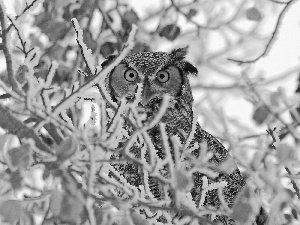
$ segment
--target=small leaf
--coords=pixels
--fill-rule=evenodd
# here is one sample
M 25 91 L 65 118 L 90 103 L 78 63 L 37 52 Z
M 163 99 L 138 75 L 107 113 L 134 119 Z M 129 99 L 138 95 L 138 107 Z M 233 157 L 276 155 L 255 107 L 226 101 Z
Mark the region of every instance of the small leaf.
M 0 99 L 6 99 L 11 97 L 12 96 L 8 93 L 6 93 L 1 95 L 0 94 Z
M 10 200 L 0 203 L 0 213 L 4 220 L 5 221 L 12 225 L 14 224 L 21 219 L 23 212 L 21 201 L 15 200 Z
M 180 32 L 180 28 L 175 24 L 170 24 L 168 25 L 163 28 L 162 29 L 159 33 L 159 34 L 161 37 L 165 37 L 167 39 L 171 41 L 173 41 L 179 36 Z
M 21 65 L 18 69 L 15 76 L 16 80 L 21 84 L 23 84 L 26 80 L 26 74 L 27 74 L 29 70 L 27 66 L 25 65 Z
M 120 225 L 133 225 L 133 223 L 131 219 L 126 215 L 124 217 L 123 215 L 120 219 Z
M 231 215 L 234 220 L 235 221 L 240 223 L 241 224 L 245 224 L 249 222 L 250 217 L 252 214 L 252 206 L 248 203 L 242 202 L 238 202 L 234 208 L 233 207 L 233 211 L 232 215 Z
M 282 93 L 282 91 L 283 90 L 279 89 L 276 91 L 271 93 L 269 97 L 271 105 L 273 106 L 277 106 L 277 108 L 280 104 L 280 101 L 279 101 L 281 97 Z
M 257 107 L 254 112 L 253 116 L 253 120 L 259 125 L 260 125 L 267 119 L 269 115 L 269 111 L 265 105 L 261 105 Z
M 60 144 L 56 149 L 57 156 L 59 161 L 63 161 L 71 157 L 76 151 L 78 144 L 78 143 L 74 136 L 72 136 L 62 141 Z
M 56 41 L 64 37 L 65 35 L 68 31 L 68 26 L 66 22 L 58 20 L 59 19 L 52 18 L 50 14 L 45 14 L 44 12 L 35 16 L 35 20 L 34 25 L 39 27 L 43 33 L 47 35 L 50 41 Z
M 118 43 L 108 42 L 104 43 L 100 48 L 100 54 L 104 57 L 106 58 L 107 57 L 113 54 L 115 51 L 116 50 L 118 49 Z
M 97 47 L 97 43 L 93 38 L 91 32 L 88 30 L 84 30 L 83 33 L 83 41 L 89 49 L 91 49 L 94 53 L 94 51 Z
M 292 119 L 293 119 L 293 121 L 297 122 L 299 120 L 300 116 L 300 107 L 299 106 L 296 108 L 294 108 L 290 110 L 290 114 Z
M 84 207 L 80 200 L 74 196 L 73 196 L 66 194 L 65 194 L 61 205 L 61 209 L 59 215 L 59 216 L 63 221 L 70 222 L 76 222 L 81 220 L 81 213 L 83 212 L 84 208 Z
M 254 211 L 252 205 L 251 205 L 249 200 L 251 196 L 250 192 L 251 192 L 250 188 L 247 186 L 245 186 L 239 194 L 235 200 L 234 203 L 232 210 L 233 210 L 231 215 L 232 217 L 237 223 L 242 224 L 248 224 L 252 219 L 253 221 L 253 215 Z
M 184 171 L 178 170 L 176 170 L 175 173 L 176 185 L 176 189 L 181 190 L 188 190 L 190 188 L 191 184 L 191 180 L 188 176 L 188 174 L 183 172 Z
M 14 190 L 20 189 L 22 186 L 23 177 L 21 175 L 19 171 L 15 171 L 17 172 L 12 172 L 10 175 L 9 182 L 10 180 L 11 185 Z
M 190 9 L 187 15 L 185 16 L 189 19 L 190 19 L 196 15 L 197 13 L 198 12 L 194 9 Z
M 7 153 L 8 155 L 9 165 L 10 167 L 13 171 L 17 169 L 21 170 L 26 169 L 31 165 L 32 161 L 32 152 L 29 144 L 24 144 L 24 145 L 14 148 L 10 149 Z
M 0 135 L 0 153 L 5 149 L 5 145 L 8 139 L 8 135 Z
M 134 225 L 149 225 L 150 223 L 145 219 L 137 212 L 133 210 L 132 211 L 130 214 L 132 221 Z
M 296 209 L 294 208 L 292 208 L 291 212 L 295 219 L 298 219 L 298 214 Z
M 250 7 L 252 8 L 248 8 L 246 11 L 246 16 L 248 20 L 253 21 L 260 21 L 262 18 L 262 16 L 259 10 L 255 7 Z
M 300 93 L 300 72 L 298 75 L 297 83 L 297 87 L 295 92 L 298 93 Z
M 63 192 L 58 190 L 54 190 L 51 192 L 50 199 L 50 203 L 49 208 L 52 213 L 56 216 L 58 216 L 61 210 L 61 206 L 63 198 Z
M 281 163 L 285 163 L 290 161 L 294 159 L 295 159 L 295 149 L 291 146 L 287 144 L 283 143 L 279 143 L 277 147 L 277 157 L 280 161 Z
M 226 160 L 222 162 L 218 165 L 218 169 L 224 173 L 226 174 L 230 174 L 234 172 L 237 168 L 237 166 L 233 158 L 234 157 L 228 156 Z
M 150 52 L 151 50 L 149 45 L 145 43 L 136 42 L 134 47 L 131 51 L 131 54 L 135 53 L 144 52 Z
M 123 28 L 127 30 L 132 28 L 132 24 L 137 24 L 139 22 L 139 18 L 135 11 L 134 12 L 131 8 L 131 10 L 125 12 L 123 16 L 121 21 L 122 25 Z
M 284 214 L 284 217 L 287 221 L 289 224 L 292 220 L 292 215 L 288 214 Z
M 104 216 L 105 216 L 105 213 L 103 209 L 96 207 L 95 207 L 94 211 L 96 222 L 96 224 L 102 224 Z

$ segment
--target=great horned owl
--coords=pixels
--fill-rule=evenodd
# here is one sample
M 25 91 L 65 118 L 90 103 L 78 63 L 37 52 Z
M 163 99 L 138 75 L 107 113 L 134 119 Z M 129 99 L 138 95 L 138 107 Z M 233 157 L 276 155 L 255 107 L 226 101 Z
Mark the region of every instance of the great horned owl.
M 193 98 L 188 78 L 189 74 L 196 75 L 198 71 L 193 65 L 185 60 L 187 52 L 187 48 L 173 49 L 170 53 L 162 52 L 145 52 L 129 55 L 123 59 L 121 63 L 113 69 L 106 80 L 106 86 L 113 101 L 120 103 L 121 99 L 133 100 L 138 88 L 138 84 L 142 84 L 142 90 L 140 98 L 139 107 L 146 116 L 145 125 L 158 112 L 164 95 L 168 94 L 170 98 L 168 107 L 160 122 L 166 124 L 165 128 L 168 136 L 172 154 L 174 157 L 174 146 L 172 147 L 171 136 L 177 136 L 182 144 L 186 143 L 188 137 L 193 131 L 193 137 L 190 141 L 189 146 L 198 146 L 191 153 L 196 161 L 201 154 L 201 150 L 200 143 L 207 142 L 207 151 L 213 153 L 209 161 L 216 168 L 231 157 L 228 152 L 220 142 L 213 136 L 208 133 L 197 123 L 195 128 L 193 128 Z M 209 184 L 223 181 L 227 181 L 227 185 L 223 190 L 223 196 L 227 205 L 231 208 L 235 198 L 245 184 L 245 181 L 234 162 L 232 164 L 233 168 L 226 172 L 219 170 L 216 178 L 207 177 Z M 192 187 L 189 191 L 197 208 L 200 204 L 206 206 L 212 206 L 218 209 L 221 204 L 217 190 L 213 189 L 207 192 L 205 200 L 200 203 L 204 174 L 195 171 L 192 175 Z M 139 164 L 131 162 L 123 164 L 114 164 L 114 167 L 126 178 L 127 182 L 136 187 L 140 185 L 144 185 L 143 170 Z M 159 125 L 158 124 L 147 131 L 155 148 L 157 157 L 163 159 L 165 155 L 163 140 Z M 154 177 L 149 176 L 149 183 L 152 194 L 158 199 L 162 199 L 162 185 L 159 180 Z M 227 224 L 234 224 L 234 221 L 226 216 L 216 216 L 215 220 Z M 140 149 L 138 147 L 131 149 L 137 158 L 141 157 Z M 129 123 L 124 125 L 129 131 L 129 136 L 134 132 Z M 111 57 L 101 65 L 105 67 L 114 57 Z M 118 154 L 114 154 L 112 158 L 123 158 L 122 153 Z

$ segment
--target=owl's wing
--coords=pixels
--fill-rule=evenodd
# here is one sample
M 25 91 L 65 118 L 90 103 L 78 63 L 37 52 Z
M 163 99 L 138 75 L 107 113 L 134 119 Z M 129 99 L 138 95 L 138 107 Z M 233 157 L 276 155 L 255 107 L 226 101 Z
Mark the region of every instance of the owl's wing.
M 231 155 L 228 152 L 224 146 L 213 136 L 201 128 L 199 124 L 197 124 L 193 140 L 190 144 L 197 143 L 207 142 L 207 151 L 213 153 L 213 157 L 209 161 L 215 165 L 219 174 L 216 178 L 207 177 L 208 181 L 208 184 L 212 184 L 223 181 L 227 182 L 226 188 L 223 188 L 223 197 L 228 206 L 232 208 L 234 201 L 238 194 L 246 183 Z M 198 207 L 201 196 L 201 189 L 203 181 L 203 174 L 197 172 L 193 174 L 193 179 L 194 185 L 191 191 L 192 197 Z M 221 204 L 221 200 L 219 199 L 218 190 L 213 188 L 212 190 L 208 191 L 206 195 L 205 200 L 203 203 L 204 206 L 210 205 L 219 208 Z M 201 148 L 194 150 L 195 157 L 200 157 Z M 226 217 L 219 217 L 218 220 L 222 222 Z M 235 224 L 229 218 L 230 224 Z M 224 166 L 225 164 L 227 168 L 220 168 Z

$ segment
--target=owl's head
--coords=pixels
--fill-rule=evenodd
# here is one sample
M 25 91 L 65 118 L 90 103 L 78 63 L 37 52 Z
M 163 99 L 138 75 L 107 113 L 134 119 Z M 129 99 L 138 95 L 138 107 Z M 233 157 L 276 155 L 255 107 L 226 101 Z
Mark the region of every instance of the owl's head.
M 168 94 L 175 99 L 180 98 L 187 102 L 185 103 L 192 104 L 193 99 L 187 75 L 190 74 L 197 75 L 197 69 L 190 63 L 184 60 L 187 53 L 187 47 L 172 50 L 170 53 L 164 52 L 142 52 L 129 55 L 123 59 L 121 63 L 112 70 L 106 81 L 107 88 L 113 100 L 117 102 L 124 98 L 130 99 L 134 98 L 137 88 L 138 83 L 142 83 L 142 100 L 141 104 L 145 106 L 153 101 L 156 101 L 162 98 L 164 94 Z M 101 64 L 104 68 L 113 58 L 112 56 Z

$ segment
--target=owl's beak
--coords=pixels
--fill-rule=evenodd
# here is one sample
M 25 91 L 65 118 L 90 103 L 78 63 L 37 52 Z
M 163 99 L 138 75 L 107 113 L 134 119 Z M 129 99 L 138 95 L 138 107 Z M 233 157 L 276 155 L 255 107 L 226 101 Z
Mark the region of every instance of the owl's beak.
M 147 104 L 153 95 L 154 94 L 151 90 L 149 81 L 147 80 L 149 79 L 145 79 L 145 81 L 143 85 L 142 96 L 141 95 L 142 100 L 142 104 L 145 105 Z

